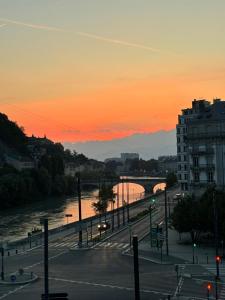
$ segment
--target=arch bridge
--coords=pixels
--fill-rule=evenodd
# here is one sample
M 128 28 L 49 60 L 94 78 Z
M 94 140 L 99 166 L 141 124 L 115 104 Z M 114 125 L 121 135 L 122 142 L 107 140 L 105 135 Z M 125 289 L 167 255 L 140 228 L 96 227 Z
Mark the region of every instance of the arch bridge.
M 121 176 L 120 178 L 116 179 L 99 179 L 81 180 L 81 185 L 84 186 L 86 185 L 93 186 L 100 188 L 101 185 L 105 185 L 113 187 L 113 186 L 118 184 L 121 183 L 132 183 L 140 185 L 144 188 L 146 193 L 152 193 L 155 185 L 161 183 L 165 183 L 167 178 L 163 177 L 155 177 L 145 176 L 141 177 L 129 176 Z

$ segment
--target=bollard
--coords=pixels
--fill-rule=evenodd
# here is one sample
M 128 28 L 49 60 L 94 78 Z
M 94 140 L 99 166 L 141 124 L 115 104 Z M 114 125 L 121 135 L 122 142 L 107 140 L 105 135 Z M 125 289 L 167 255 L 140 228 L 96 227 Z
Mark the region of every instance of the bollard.
M 10 252 L 8 250 L 8 256 L 10 256 Z
M 18 250 L 17 249 L 15 250 L 16 254 L 18 254 Z

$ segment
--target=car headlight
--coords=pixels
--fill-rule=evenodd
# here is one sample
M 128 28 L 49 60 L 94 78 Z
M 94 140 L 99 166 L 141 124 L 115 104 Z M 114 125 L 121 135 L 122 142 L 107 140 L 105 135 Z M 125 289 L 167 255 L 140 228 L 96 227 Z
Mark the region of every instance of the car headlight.
M 102 226 L 100 224 L 96 227 L 100 228 Z
M 104 224 L 103 227 L 106 228 L 106 224 Z

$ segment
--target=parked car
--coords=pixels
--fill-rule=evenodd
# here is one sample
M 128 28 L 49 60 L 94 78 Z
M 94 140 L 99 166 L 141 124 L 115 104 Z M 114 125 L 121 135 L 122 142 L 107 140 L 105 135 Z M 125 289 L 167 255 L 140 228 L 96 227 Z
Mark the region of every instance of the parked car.
M 110 228 L 110 223 L 106 221 L 103 221 L 97 225 L 98 230 L 101 231 L 105 231 Z

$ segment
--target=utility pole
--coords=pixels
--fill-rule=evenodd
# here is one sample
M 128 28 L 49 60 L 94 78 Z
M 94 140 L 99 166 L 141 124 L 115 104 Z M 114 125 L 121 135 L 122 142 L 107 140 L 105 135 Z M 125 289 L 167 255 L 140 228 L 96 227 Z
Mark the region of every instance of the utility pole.
M 49 286 L 48 269 L 48 219 L 44 219 L 44 281 L 45 285 L 44 290 L 45 296 L 45 300 L 48 300 L 49 298 Z
M 122 179 L 122 207 L 123 221 L 123 227 L 125 224 L 125 204 L 124 201 L 125 203 L 124 198 L 124 182 Z
M 150 203 L 149 208 L 149 217 L 150 225 L 149 223 L 150 227 L 150 244 L 152 248 L 152 206 Z
M 165 196 L 165 223 L 166 239 L 166 254 L 168 257 L 169 253 L 168 238 L 168 222 L 167 207 L 167 186 L 165 186 L 164 194 Z
M 81 194 L 80 177 L 80 173 L 77 173 L 77 187 L 78 201 L 79 217 L 79 227 L 80 225 L 79 232 L 79 243 L 78 243 L 80 248 L 82 248 L 82 227 L 81 223 L 82 219 L 81 202 Z
M 216 276 L 218 280 L 219 278 L 219 265 L 220 261 L 216 258 L 219 256 L 218 245 L 218 214 L 217 203 L 215 195 L 215 189 L 213 192 L 213 203 L 214 219 L 214 230 L 215 242 L 215 246 L 216 262 Z
M 133 236 L 133 251 L 134 269 L 134 275 L 135 293 L 135 300 L 140 300 L 140 294 L 139 277 L 139 269 L 138 252 L 138 240 L 137 236 Z
M 126 183 L 127 189 L 127 221 L 129 224 L 130 219 L 129 208 L 129 182 Z
M 119 205 L 119 184 L 117 184 L 117 226 L 119 229 L 120 225 L 120 213 L 119 208 L 120 210 Z
M 1 256 L 2 260 L 1 264 L 2 262 L 1 267 L 1 280 L 4 280 L 4 249 L 2 244 L 1 252 Z

